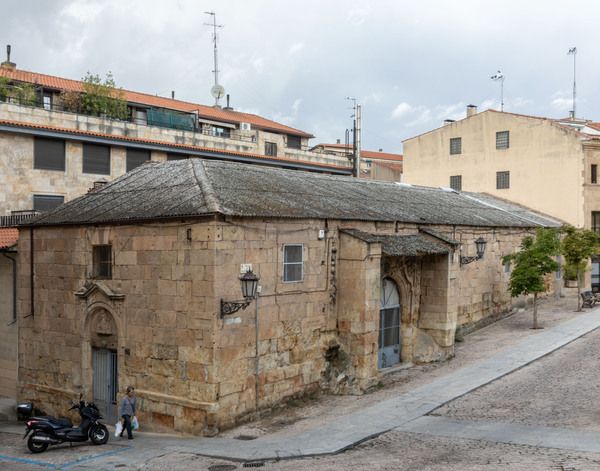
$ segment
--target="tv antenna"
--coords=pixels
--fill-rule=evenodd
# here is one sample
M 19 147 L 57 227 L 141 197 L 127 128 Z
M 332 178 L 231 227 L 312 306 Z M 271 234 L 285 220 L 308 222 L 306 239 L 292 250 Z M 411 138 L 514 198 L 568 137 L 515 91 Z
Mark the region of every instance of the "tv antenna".
M 573 55 L 573 96 L 572 115 L 573 119 L 575 118 L 576 114 L 576 62 L 577 48 L 573 47 L 568 49 L 568 55 Z
M 216 13 L 213 11 L 204 12 L 204 13 L 211 16 L 212 16 L 212 23 L 204 23 L 204 25 L 213 27 L 214 60 L 214 84 L 211 90 L 211 94 L 215 99 L 215 106 L 219 107 L 219 99 L 223 97 L 225 93 L 225 90 L 223 86 L 219 84 L 218 75 L 219 72 L 218 67 L 218 58 L 217 35 L 217 28 L 222 28 L 224 25 L 217 25 L 216 20 Z
M 498 82 L 499 80 L 501 87 L 501 110 L 502 112 L 504 107 L 504 103 L 503 86 L 505 77 L 499 69 L 496 74 L 492 75 L 490 78 L 494 81 Z

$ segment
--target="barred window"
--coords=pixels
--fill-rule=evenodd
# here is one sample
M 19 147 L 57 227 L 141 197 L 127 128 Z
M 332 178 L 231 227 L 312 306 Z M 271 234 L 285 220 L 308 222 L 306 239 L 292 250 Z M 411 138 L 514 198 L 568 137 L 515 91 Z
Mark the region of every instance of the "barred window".
M 93 248 L 93 275 L 95 278 L 108 279 L 112 278 L 112 245 L 95 245 Z
M 303 280 L 303 245 L 284 245 L 283 279 L 284 282 L 297 282 Z
M 51 139 L 39 137 L 34 137 L 34 169 L 65 171 L 65 141 L 63 140 Z
M 462 152 L 462 140 L 461 136 L 456 138 L 451 138 L 450 141 L 450 154 L 453 155 L 461 154 Z
M 510 188 L 510 172 L 508 171 L 501 171 L 496 173 L 496 185 L 497 189 L 506 189 Z
M 496 133 L 496 149 L 508 149 L 509 147 L 509 131 L 501 131 Z
M 462 175 L 457 175 L 453 176 L 450 176 L 450 188 L 451 188 L 456 191 L 461 191 L 462 189 Z
M 95 174 L 110 175 L 111 162 L 110 161 L 110 147 L 102 145 L 83 143 L 83 165 L 82 169 L 83 173 Z

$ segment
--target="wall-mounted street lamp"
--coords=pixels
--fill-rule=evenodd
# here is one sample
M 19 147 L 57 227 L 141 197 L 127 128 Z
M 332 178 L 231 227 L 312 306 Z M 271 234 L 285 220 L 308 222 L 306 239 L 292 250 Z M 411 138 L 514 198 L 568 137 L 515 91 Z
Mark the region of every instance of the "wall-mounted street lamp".
M 476 246 L 477 254 L 476 256 L 465 257 L 461 256 L 460 259 L 460 266 L 465 265 L 478 260 L 482 259 L 485 252 L 486 242 L 481 236 L 475 242 Z
M 222 318 L 227 315 L 232 314 L 241 309 L 246 309 L 246 308 L 256 296 L 258 284 L 260 278 L 251 271 L 253 270 L 249 270 L 239 277 L 242 294 L 245 300 L 241 301 L 234 301 L 228 302 L 221 299 L 221 306 L 220 317 Z

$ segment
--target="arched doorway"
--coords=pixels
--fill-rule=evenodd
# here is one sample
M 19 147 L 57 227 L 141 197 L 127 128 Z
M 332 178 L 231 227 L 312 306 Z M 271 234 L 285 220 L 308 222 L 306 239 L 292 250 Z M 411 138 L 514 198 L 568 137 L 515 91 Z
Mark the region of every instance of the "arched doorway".
M 395 282 L 389 278 L 383 278 L 381 285 L 381 298 L 380 319 L 379 338 L 378 367 L 381 369 L 390 367 L 400 362 L 400 353 L 401 349 L 400 338 L 400 300 L 399 291 Z

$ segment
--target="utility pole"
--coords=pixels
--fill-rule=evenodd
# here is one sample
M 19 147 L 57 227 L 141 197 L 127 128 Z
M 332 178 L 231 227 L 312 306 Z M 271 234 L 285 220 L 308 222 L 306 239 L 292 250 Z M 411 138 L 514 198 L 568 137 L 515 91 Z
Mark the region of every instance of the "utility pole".
M 204 13 L 212 16 L 212 23 L 204 23 L 204 25 L 213 27 L 214 63 L 214 85 L 211 90 L 211 93 L 215 99 L 215 106 L 219 106 L 219 99 L 224 96 L 224 88 L 219 84 L 218 75 L 219 71 L 218 66 L 218 58 L 217 35 L 217 28 L 222 28 L 224 25 L 217 25 L 216 20 L 216 13 L 213 11 L 209 11 Z
M 573 100 L 572 111 L 572 118 L 575 119 L 576 115 L 576 62 L 577 48 L 573 47 L 568 50 L 568 55 L 573 55 L 573 97 L 572 102 Z

